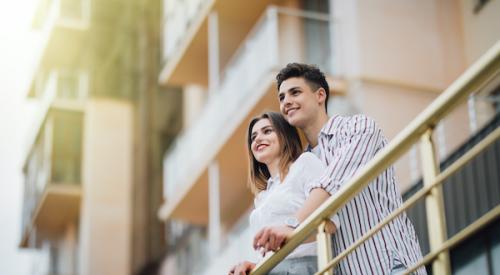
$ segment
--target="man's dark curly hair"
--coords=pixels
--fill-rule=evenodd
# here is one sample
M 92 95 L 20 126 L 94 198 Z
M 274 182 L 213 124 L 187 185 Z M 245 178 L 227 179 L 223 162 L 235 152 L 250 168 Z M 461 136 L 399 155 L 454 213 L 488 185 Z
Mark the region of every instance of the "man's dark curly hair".
M 299 63 L 290 63 L 278 73 L 276 77 L 278 91 L 282 83 L 282 82 L 290 78 L 297 77 L 303 77 L 306 81 L 311 89 L 315 91 L 320 88 L 324 89 L 326 94 L 325 105 L 325 110 L 327 113 L 327 104 L 329 96 L 329 86 L 325 78 L 324 73 L 319 70 L 316 66 L 307 64 Z

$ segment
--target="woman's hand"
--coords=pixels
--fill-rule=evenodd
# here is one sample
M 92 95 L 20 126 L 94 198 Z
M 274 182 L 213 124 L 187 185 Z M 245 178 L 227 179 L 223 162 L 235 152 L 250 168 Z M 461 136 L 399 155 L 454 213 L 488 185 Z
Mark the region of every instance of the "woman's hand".
M 284 225 L 282 226 L 275 226 L 265 227 L 258 232 L 254 238 L 253 246 L 255 250 L 259 250 L 263 249 L 263 253 L 270 251 L 276 251 L 283 246 L 286 241 L 293 233 L 293 229 L 290 227 Z
M 228 275 L 244 275 L 249 274 L 252 269 L 256 266 L 256 264 L 248 261 L 244 261 L 232 267 L 229 272 Z

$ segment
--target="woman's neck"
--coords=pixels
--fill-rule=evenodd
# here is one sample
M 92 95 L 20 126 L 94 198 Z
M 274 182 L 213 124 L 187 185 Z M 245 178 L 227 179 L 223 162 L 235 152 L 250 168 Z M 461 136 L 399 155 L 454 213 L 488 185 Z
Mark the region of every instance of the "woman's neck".
M 277 158 L 276 159 L 266 164 L 270 174 L 271 178 L 275 178 L 279 173 L 279 166 L 280 160 L 281 159 Z

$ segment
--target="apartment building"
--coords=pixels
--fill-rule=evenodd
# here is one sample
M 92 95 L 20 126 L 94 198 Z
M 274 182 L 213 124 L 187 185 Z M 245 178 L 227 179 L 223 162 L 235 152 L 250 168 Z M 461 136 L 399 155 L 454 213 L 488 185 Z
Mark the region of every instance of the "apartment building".
M 166 147 L 178 130 L 178 110 L 181 100 L 178 93 L 169 89 L 160 90 L 156 80 L 159 69 L 159 30 L 161 14 L 160 1 L 40 0 L 32 25 L 43 37 L 39 50 L 39 58 L 28 95 L 29 100 L 37 102 L 39 110 L 26 146 L 25 179 L 20 247 L 36 251 L 30 264 L 34 274 L 135 274 L 149 263 L 161 258 L 165 250 L 163 225 L 156 217 L 156 212 L 161 203 L 162 178 L 162 155 Z
M 428 105 L 483 53 L 500 39 L 499 19 L 500 5 L 494 1 L 391 1 L 281 0 L 236 1 L 228 0 L 165 0 L 163 20 L 163 66 L 159 79 L 160 85 L 181 87 L 183 99 L 183 128 L 164 157 L 164 203 L 158 212 L 160 219 L 166 222 L 168 249 L 162 268 L 162 274 L 224 274 L 231 265 L 251 256 L 250 233 L 248 229 L 248 213 L 252 206 L 252 195 L 246 186 L 247 168 L 245 145 L 245 132 L 249 119 L 265 110 L 278 110 L 274 78 L 279 69 L 291 61 L 316 64 L 326 73 L 331 85 L 329 108 L 332 114 L 364 113 L 374 118 L 390 140 Z M 445 161 L 498 113 L 498 85 L 494 85 L 485 92 L 476 94 L 437 127 L 436 139 L 441 160 Z M 419 162 L 415 148 L 395 165 L 402 192 L 411 192 L 420 178 Z M 455 273 L 471 268 L 465 258 L 455 268 Z M 495 189 L 498 182 L 493 176 L 489 181 Z M 492 206 L 498 205 L 498 200 L 492 200 Z M 417 224 L 418 218 L 412 217 Z

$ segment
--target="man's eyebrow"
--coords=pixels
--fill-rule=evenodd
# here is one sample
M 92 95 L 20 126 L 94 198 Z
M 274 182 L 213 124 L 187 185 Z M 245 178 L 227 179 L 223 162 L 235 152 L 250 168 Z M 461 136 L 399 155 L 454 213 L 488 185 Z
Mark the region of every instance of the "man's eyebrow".
M 300 90 L 300 86 L 294 86 L 290 88 L 286 91 L 279 91 L 278 96 L 279 96 L 285 93 L 286 92 L 294 91 L 295 90 Z

